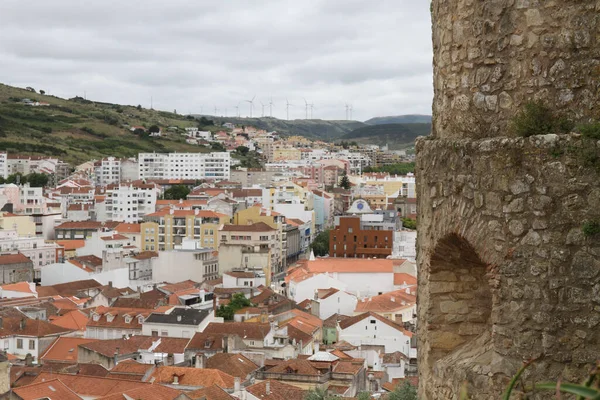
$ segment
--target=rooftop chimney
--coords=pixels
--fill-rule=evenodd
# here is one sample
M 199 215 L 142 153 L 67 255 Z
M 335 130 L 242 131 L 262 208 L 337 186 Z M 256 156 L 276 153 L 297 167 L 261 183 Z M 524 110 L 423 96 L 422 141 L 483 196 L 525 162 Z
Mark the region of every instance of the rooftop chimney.
M 266 395 L 270 395 L 271 393 L 270 381 L 268 380 L 267 379 L 265 389 L 265 393 Z
M 234 393 L 239 393 L 241 389 L 241 379 L 239 377 L 235 377 L 234 380 Z
M 26 326 L 26 318 L 22 317 L 24 318 L 21 318 L 20 323 L 20 330 L 23 330 Z

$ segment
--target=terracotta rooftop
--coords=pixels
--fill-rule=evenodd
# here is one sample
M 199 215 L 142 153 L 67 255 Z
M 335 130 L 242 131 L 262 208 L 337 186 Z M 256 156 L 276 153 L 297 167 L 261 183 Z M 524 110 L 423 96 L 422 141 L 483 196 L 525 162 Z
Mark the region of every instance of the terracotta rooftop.
M 394 273 L 394 285 L 416 285 L 417 283 L 417 279 L 415 276 L 405 273 Z
M 373 318 L 403 333 L 405 336 L 412 337 L 412 332 L 406 330 L 401 326 L 392 321 L 377 314 L 372 312 L 365 312 L 365 313 L 357 315 L 340 322 L 339 325 L 341 329 L 345 329 L 363 320 L 368 317 Z
M 30 294 L 34 295 L 38 293 L 35 290 L 35 286 L 32 282 L 31 286 L 28 282 L 16 282 L 18 283 L 0 285 L 0 289 L 3 291 L 10 291 Z M 32 284 L 34 288 L 34 290 L 32 290 L 32 289 Z
M 37 289 L 39 296 L 49 296 L 56 295 L 67 296 L 76 295 L 78 292 L 86 290 L 99 288 L 103 285 L 92 279 L 74 281 L 66 283 L 49 286 L 39 286 Z
M 236 278 L 255 278 L 255 276 L 256 276 L 254 272 L 234 271 L 230 271 L 225 273 L 225 274 Z
M 377 259 L 341 258 L 330 257 L 328 258 L 319 258 L 313 261 L 304 261 L 299 263 L 297 267 L 290 269 L 284 280 L 289 283 L 292 280 L 298 282 L 309 278 L 315 275 L 326 272 L 331 273 L 363 273 L 367 274 L 374 273 L 388 273 L 392 274 L 394 265 L 400 265 L 405 260 Z
M 346 319 L 350 318 L 351 317 L 344 315 L 335 313 L 323 321 L 323 327 L 334 328 L 337 326 L 337 322 L 340 322 Z
M 270 227 L 270 226 L 263 222 L 259 222 L 251 225 L 235 225 L 231 224 L 222 226 L 221 231 L 238 232 L 268 232 L 275 231 L 275 229 Z
M 191 280 L 187 280 L 182 282 L 174 283 L 169 283 L 164 285 L 158 286 L 158 290 L 167 294 L 170 294 L 184 290 L 194 288 L 199 284 Z
M 212 385 L 207 387 L 195 390 L 195 391 L 185 393 L 190 398 L 194 400 L 198 400 L 202 399 L 209 400 L 235 400 L 235 398 L 230 395 L 223 389 L 217 385 Z
M 234 387 L 234 377 L 219 370 L 214 369 L 166 366 L 157 367 L 147 380 L 155 383 L 170 384 L 174 382 L 176 376 L 179 384 L 185 386 L 191 386 L 204 387 L 211 386 L 215 384 L 223 388 L 230 389 Z
M 50 345 L 39 358 L 41 361 L 48 362 L 54 361 L 59 362 L 77 362 L 78 358 L 78 345 L 98 341 L 98 339 L 94 339 L 70 337 L 59 337 L 54 341 Z
M 148 371 L 154 367 L 154 364 L 146 364 L 140 363 L 134 360 L 123 360 L 110 370 L 107 376 L 109 378 L 123 379 L 127 380 L 142 381 L 145 375 Z
M 15 388 L 11 391 L 20 399 L 27 400 L 50 399 L 73 400 L 81 400 L 81 397 L 76 394 L 58 379 L 54 379 L 46 381 L 32 384 Z
M 206 364 L 207 368 L 217 369 L 226 373 L 234 377 L 239 377 L 243 382 L 253 372 L 259 369 L 260 367 L 252 361 L 241 354 L 231 353 L 218 353 L 207 359 Z
M 320 369 L 315 368 L 310 361 L 299 359 L 291 359 L 284 362 L 269 369 L 269 373 L 291 374 L 310 375 L 321 375 Z
M 0 265 L 6 265 L 17 264 L 28 263 L 33 264 L 33 262 L 27 257 L 21 253 L 17 253 L 15 254 L 6 254 L 0 255 Z
M 65 250 L 66 251 L 72 251 L 76 250 L 85 246 L 85 240 L 80 240 L 74 239 L 76 240 L 56 240 L 56 243 L 60 246 L 62 246 Z
M 151 314 L 152 310 L 144 309 L 123 308 L 111 307 L 101 307 L 96 308 L 90 315 L 87 326 L 90 327 L 109 327 L 113 328 L 141 330 L 142 324 L 146 317 Z
M 268 323 L 237 322 L 227 322 L 223 323 L 209 323 L 203 333 L 212 334 L 234 334 L 243 339 L 258 340 L 263 340 L 270 331 L 272 326 Z
M 36 337 L 41 338 L 41 337 L 58 335 L 72 332 L 73 330 L 57 326 L 45 321 L 32 319 L 25 317 L 17 318 L 19 317 L 2 317 L 2 324 L 0 330 L 0 337 L 5 337 L 14 335 Z
M 96 398 L 126 391 L 142 387 L 148 387 L 152 385 L 145 383 L 131 381 L 90 376 L 41 372 L 34 381 L 34 383 L 45 382 L 58 379 L 78 395 L 92 398 Z
M 52 320 L 51 323 L 57 326 L 72 330 L 85 331 L 88 321 L 88 316 L 79 310 L 73 310 L 59 317 Z
M 118 233 L 114 233 L 108 236 L 103 236 L 100 238 L 104 241 L 126 240 L 130 240 L 129 239 L 128 237 Z
M 416 303 L 416 296 L 406 293 L 406 289 L 400 289 L 357 301 L 355 312 L 360 313 L 371 311 L 377 313 L 392 312 L 397 311 L 414 306 Z
M 121 393 L 117 393 L 99 398 L 96 400 L 129 400 L 133 399 L 138 400 L 181 400 L 185 399 L 182 391 L 161 385 L 147 385 L 144 386 L 124 391 Z
M 304 400 L 307 392 L 295 386 L 291 385 L 275 380 L 267 380 L 247 387 L 246 390 L 254 396 L 262 400 Z

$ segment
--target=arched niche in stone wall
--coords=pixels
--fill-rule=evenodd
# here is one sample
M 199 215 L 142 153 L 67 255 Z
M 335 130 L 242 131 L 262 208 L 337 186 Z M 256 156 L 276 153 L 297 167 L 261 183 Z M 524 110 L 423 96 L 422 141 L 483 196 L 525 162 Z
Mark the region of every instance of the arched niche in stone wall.
M 456 354 L 468 351 L 473 343 L 489 342 L 491 338 L 491 329 L 492 293 L 487 275 L 488 266 L 484 263 L 466 239 L 452 232 L 439 240 L 430 259 L 429 278 L 429 289 L 430 295 L 427 318 L 430 351 L 429 360 L 429 367 L 438 369 L 445 363 L 444 359 L 456 357 Z M 488 346 L 478 347 L 484 349 Z

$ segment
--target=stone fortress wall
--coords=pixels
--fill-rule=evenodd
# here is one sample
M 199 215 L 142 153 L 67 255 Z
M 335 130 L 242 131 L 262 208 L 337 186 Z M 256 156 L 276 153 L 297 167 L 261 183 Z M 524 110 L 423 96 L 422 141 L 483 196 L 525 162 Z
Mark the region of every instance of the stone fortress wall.
M 600 1 L 588 0 L 433 0 L 434 83 L 433 134 L 417 141 L 418 239 L 419 291 L 418 295 L 419 399 L 457 399 L 460 388 L 466 380 L 470 396 L 476 399 L 497 399 L 525 359 L 538 359 L 525 375 L 526 379 L 579 381 L 589 373 L 594 362 L 600 358 L 600 237 L 585 237 L 582 228 L 584 221 L 600 220 L 600 168 L 581 155 L 590 149 L 600 154 L 598 143 L 573 135 L 548 135 L 526 138 L 514 137 L 509 123 L 527 101 L 542 100 L 552 109 L 577 121 L 600 120 Z

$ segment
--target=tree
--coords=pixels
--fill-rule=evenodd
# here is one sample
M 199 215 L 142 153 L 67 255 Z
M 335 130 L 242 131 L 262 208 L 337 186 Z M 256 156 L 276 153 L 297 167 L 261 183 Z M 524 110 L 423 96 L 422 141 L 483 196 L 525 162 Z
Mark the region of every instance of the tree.
M 315 387 L 317 388 L 307 391 L 304 397 L 304 400 L 332 400 L 333 398 L 334 397 L 328 395 L 326 389 L 321 389 L 323 388 Z
M 414 220 L 410 218 L 402 218 L 402 224 L 405 228 L 414 230 L 417 226 L 417 222 Z
M 25 177 L 26 181 L 30 184 L 31 187 L 44 187 L 48 184 L 49 178 L 49 176 L 45 174 L 39 173 L 35 173 L 35 172 L 30 174 Z
M 164 199 L 169 200 L 175 200 L 186 199 L 187 195 L 190 193 L 190 189 L 187 186 L 183 185 L 175 185 L 170 188 L 164 191 Z
M 330 230 L 326 230 L 317 235 L 315 239 L 311 245 L 311 247 L 316 257 L 317 256 L 324 256 L 328 254 L 329 252 Z
M 148 130 L 149 133 L 156 133 L 160 132 L 160 128 L 156 125 L 153 125 L 149 127 Z
M 20 173 L 16 173 L 8 176 L 6 180 L 6 183 L 11 184 L 23 184 L 27 182 L 27 177 Z
M 417 390 L 409 381 L 405 381 L 403 385 L 399 385 L 389 394 L 388 399 L 391 400 L 417 400 Z
M 138 111 L 141 111 L 142 109 L 141 105 L 138 104 L 136 108 L 137 108 Z
M 249 148 L 245 146 L 238 146 L 236 149 L 236 151 L 239 155 L 244 156 L 246 156 L 248 154 L 249 150 Z
M 222 143 L 218 142 L 212 142 L 211 145 L 211 149 L 215 151 L 223 152 L 227 150 L 226 149 Z
M 39 90 L 39 92 L 41 95 L 45 95 L 45 91 L 43 90 Z
M 235 312 L 243 308 L 248 307 L 253 305 L 250 300 L 245 297 L 244 293 L 234 293 L 231 300 L 228 304 L 220 306 L 216 313 L 216 316 L 224 318 L 226 320 L 233 320 Z
M 136 128 L 133 132 L 135 134 L 139 136 L 144 136 L 142 135 L 146 134 L 146 131 L 145 130 L 140 128 Z
M 371 394 L 367 391 L 362 391 L 364 392 L 360 392 L 357 397 L 358 400 L 371 400 Z
M 351 185 L 348 177 L 345 171 L 344 172 L 340 181 L 339 186 L 340 187 L 347 190 L 350 189 Z

